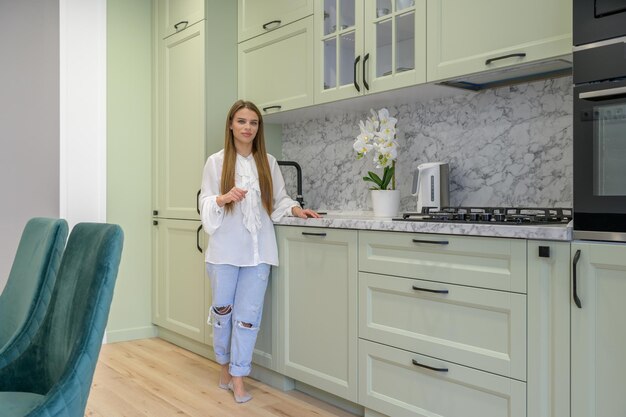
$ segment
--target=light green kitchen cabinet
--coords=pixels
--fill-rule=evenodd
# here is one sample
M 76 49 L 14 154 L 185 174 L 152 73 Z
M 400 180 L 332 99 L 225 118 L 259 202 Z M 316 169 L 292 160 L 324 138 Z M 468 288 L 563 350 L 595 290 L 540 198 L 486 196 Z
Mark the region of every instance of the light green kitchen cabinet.
M 401 417 L 526 417 L 526 383 L 468 367 L 399 349 L 386 345 L 359 339 L 359 403 L 368 408 L 388 416 Z
M 526 295 L 450 284 L 359 272 L 359 338 L 365 339 L 449 361 L 524 381 L 526 380 Z
M 313 104 L 313 22 L 312 17 L 308 17 L 246 41 L 238 44 L 238 86 L 240 98 L 254 102 L 264 114 L 287 110 L 302 107 Z
M 626 372 L 626 361 L 624 352 L 626 344 L 626 327 L 623 322 L 626 315 L 626 304 L 623 299 L 626 292 L 626 245 L 622 243 L 589 243 L 578 241 L 571 244 L 572 268 L 571 330 L 571 417 L 612 417 L 625 415 L 626 403 L 624 376 Z
M 205 293 L 204 254 L 199 250 L 204 247 L 204 234 L 199 221 L 164 219 L 155 220 L 153 228 L 153 253 L 156 260 L 153 273 L 154 278 L 153 287 L 153 322 L 157 325 L 199 342 L 205 343 L 205 326 L 207 315 Z
M 241 42 L 301 19 L 313 13 L 313 0 L 238 0 L 238 42 Z
M 188 27 L 204 19 L 205 17 L 205 0 L 158 0 L 158 32 L 161 39 L 165 38 L 173 34 L 184 30 Z
M 358 96 L 372 92 L 378 92 L 426 82 L 426 0 L 316 0 L 315 5 L 315 102 L 320 103 Z
M 570 246 L 570 242 L 538 241 L 530 240 L 528 244 L 528 371 L 527 379 L 528 417 L 551 417 L 570 416 Z
M 359 235 L 359 271 L 368 272 L 462 285 L 522 293 L 526 293 L 526 240 L 514 239 L 449 235 L 366 231 L 362 231 Z
M 530 1 L 504 0 L 495 1 L 489 0 L 427 0 L 427 78 L 428 82 L 536 61 L 570 54 L 572 49 L 572 0 L 534 0 Z
M 199 190 L 205 158 L 205 33 L 205 22 L 201 21 L 159 42 L 157 49 L 158 59 L 156 69 L 157 84 L 155 101 L 157 110 L 154 153 L 155 157 L 154 176 L 155 215 L 160 217 L 186 219 L 199 219 L 197 204 L 197 194 Z
M 280 319 L 279 338 L 280 371 L 289 377 L 353 402 L 357 401 L 357 233 L 353 230 L 279 226 L 276 228 L 281 265 L 277 268 L 278 302 L 276 313 Z

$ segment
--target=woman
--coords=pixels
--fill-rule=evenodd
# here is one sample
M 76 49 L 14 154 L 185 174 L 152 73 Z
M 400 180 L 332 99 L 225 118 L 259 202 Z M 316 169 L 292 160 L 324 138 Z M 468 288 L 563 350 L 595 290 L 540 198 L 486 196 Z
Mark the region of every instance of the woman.
M 231 107 L 226 120 L 224 149 L 210 156 L 205 164 L 200 197 L 201 216 L 204 229 L 210 236 L 205 258 L 207 270 L 211 283 L 213 300 L 208 319 L 214 330 L 214 349 L 217 362 L 222 365 L 219 386 L 233 391 L 235 400 L 240 403 L 252 399 L 244 387 L 243 377 L 250 374 L 252 356 L 262 315 L 263 302 L 271 265 L 278 265 L 278 255 L 273 223 L 287 214 L 303 218 L 320 217 L 314 210 L 304 209 L 286 195 L 284 181 L 275 158 L 266 153 L 262 115 L 254 103 L 239 100 Z

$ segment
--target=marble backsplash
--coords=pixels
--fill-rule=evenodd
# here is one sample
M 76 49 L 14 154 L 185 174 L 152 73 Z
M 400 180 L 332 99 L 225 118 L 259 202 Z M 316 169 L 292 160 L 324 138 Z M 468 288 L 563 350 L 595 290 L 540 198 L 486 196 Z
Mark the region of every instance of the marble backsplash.
M 450 205 L 455 206 L 479 206 L 572 207 L 572 77 L 566 77 L 488 90 L 467 95 L 399 106 L 387 106 L 392 116 L 397 118 L 399 153 L 396 168 L 397 189 L 401 191 L 401 211 L 415 210 L 415 199 L 411 194 L 413 172 L 419 163 L 439 161 L 448 162 L 450 166 Z M 368 185 L 360 178 L 375 166 L 369 159 L 357 160 L 352 145 L 359 132 L 358 122 L 368 117 L 368 112 L 340 114 L 283 125 L 283 159 L 297 161 L 303 169 L 303 193 L 306 207 L 330 210 L 371 210 Z M 295 175 L 283 170 L 289 194 L 295 195 Z

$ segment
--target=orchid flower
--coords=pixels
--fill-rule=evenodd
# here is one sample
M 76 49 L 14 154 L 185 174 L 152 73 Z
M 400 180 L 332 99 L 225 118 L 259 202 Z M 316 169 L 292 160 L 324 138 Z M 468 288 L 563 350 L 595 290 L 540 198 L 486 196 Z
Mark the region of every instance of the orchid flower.
M 373 153 L 372 160 L 377 168 L 384 168 L 384 173 L 382 178 L 370 171 L 367 177 L 363 177 L 364 181 L 372 182 L 376 185 L 375 189 L 386 189 L 391 181 L 393 190 L 395 187 L 395 161 L 397 158 L 397 152 L 398 144 L 396 140 L 396 127 L 397 119 L 390 116 L 388 109 L 384 108 L 378 111 L 370 110 L 370 114 L 365 121 L 360 121 L 359 124 L 360 133 L 353 144 L 353 148 L 357 154 L 357 159 L 362 159 L 367 153 Z

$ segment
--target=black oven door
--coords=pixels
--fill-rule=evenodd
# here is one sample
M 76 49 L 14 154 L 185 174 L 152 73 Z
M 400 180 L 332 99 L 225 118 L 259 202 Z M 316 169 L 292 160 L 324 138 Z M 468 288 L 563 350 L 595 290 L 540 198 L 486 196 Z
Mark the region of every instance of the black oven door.
M 574 86 L 574 208 L 574 237 L 578 239 L 609 240 L 626 241 L 626 80 L 616 81 Z
M 622 36 L 626 35 L 626 0 L 574 0 L 573 7 L 573 39 L 574 45 L 581 45 Z

